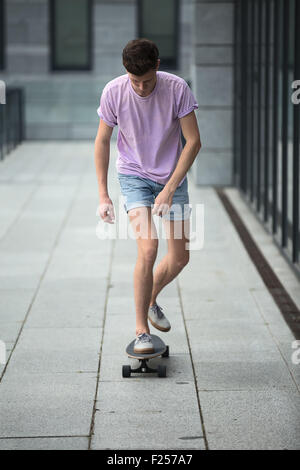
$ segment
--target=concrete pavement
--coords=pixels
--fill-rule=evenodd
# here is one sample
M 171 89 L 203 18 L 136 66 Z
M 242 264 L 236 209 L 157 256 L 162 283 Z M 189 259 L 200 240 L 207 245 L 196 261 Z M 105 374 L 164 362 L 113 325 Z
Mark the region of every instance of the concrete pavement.
M 13 151 L 0 165 L 0 339 L 6 343 L 7 363 L 0 365 L 0 449 L 300 449 L 300 416 L 299 403 L 300 365 L 293 364 L 291 357 L 294 338 L 251 261 L 213 188 L 195 186 L 189 176 L 190 202 L 194 212 L 196 203 L 204 204 L 205 236 L 203 249 L 192 250 L 190 263 L 162 292 L 157 299 L 172 324 L 171 332 L 159 334 L 170 345 L 170 357 L 156 360 L 167 365 L 167 376 L 164 380 L 154 376 L 121 378 L 122 364 L 137 364 L 124 354 L 125 346 L 134 338 L 135 326 L 133 291 L 133 273 L 136 256 L 136 242 L 132 239 L 99 239 L 96 235 L 97 188 L 93 158 L 93 142 L 26 142 Z M 235 188 L 228 188 L 227 193 L 268 260 L 296 303 L 300 306 L 299 282 L 273 243 L 246 206 Z M 119 188 L 115 170 L 116 148 L 113 141 L 109 174 L 109 192 L 118 210 Z M 166 251 L 166 240 L 161 238 L 155 267 Z

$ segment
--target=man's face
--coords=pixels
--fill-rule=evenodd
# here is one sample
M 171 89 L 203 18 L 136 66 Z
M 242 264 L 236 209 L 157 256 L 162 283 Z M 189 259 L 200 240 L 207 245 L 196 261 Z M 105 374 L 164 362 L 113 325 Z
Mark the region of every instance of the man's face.
M 154 88 L 156 83 L 156 71 L 158 70 L 159 64 L 158 62 L 157 68 L 149 71 L 145 74 L 142 76 L 137 76 L 127 72 L 131 81 L 134 90 L 138 95 L 142 96 L 146 96 L 150 94 Z

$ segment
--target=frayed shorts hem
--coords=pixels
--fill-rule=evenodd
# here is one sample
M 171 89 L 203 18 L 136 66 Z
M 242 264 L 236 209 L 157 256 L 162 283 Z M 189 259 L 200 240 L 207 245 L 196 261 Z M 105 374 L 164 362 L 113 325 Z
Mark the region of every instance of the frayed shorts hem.
M 159 216 L 156 214 L 154 214 L 161 218 L 164 220 L 177 221 L 181 221 L 189 219 L 191 215 L 192 209 L 191 207 L 187 206 L 182 210 L 178 211 L 172 210 L 172 208 L 165 214 L 163 216 Z M 124 208 L 127 214 L 129 210 L 134 209 L 140 207 L 149 207 L 153 208 L 154 206 L 151 202 L 148 203 L 144 202 L 146 203 L 132 203 L 128 205 L 124 204 Z

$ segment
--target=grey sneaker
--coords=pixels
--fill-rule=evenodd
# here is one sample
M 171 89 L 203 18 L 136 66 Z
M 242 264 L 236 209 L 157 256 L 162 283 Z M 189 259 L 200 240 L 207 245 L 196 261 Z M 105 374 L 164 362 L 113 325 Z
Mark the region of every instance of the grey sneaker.
M 149 353 L 153 353 L 154 351 L 153 343 L 152 342 L 151 337 L 150 335 L 146 333 L 141 333 L 143 334 L 138 335 L 135 342 L 134 348 L 134 352 L 136 353 L 140 353 L 144 354 Z
M 157 329 L 161 331 L 167 332 L 171 329 L 171 325 L 170 323 L 162 311 L 163 309 L 156 302 L 154 305 L 149 307 L 148 316 L 149 319 L 152 325 Z

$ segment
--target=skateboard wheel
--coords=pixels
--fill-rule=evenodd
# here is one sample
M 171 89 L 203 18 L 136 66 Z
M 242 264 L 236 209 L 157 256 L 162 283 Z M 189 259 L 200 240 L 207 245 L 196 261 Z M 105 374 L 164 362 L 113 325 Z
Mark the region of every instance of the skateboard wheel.
M 122 376 L 125 377 L 130 377 L 131 373 L 131 369 L 130 365 L 123 365 L 122 370 Z
M 162 365 L 159 365 L 157 370 L 158 376 L 159 377 L 166 377 L 166 366 Z
M 162 355 L 162 357 L 169 357 L 169 346 L 166 346 L 166 350 Z

